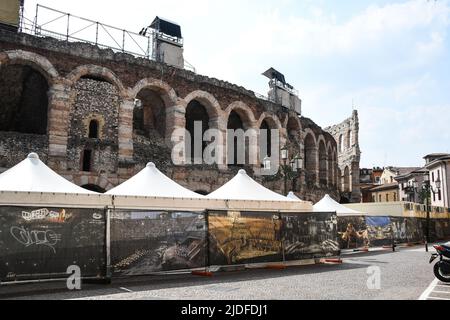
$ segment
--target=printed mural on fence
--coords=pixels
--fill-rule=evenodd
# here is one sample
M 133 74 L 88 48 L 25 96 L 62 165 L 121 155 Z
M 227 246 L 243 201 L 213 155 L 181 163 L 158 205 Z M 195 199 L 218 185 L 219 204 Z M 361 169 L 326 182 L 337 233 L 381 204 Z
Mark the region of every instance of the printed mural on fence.
M 156 211 L 123 211 L 114 211 L 111 216 L 111 261 L 114 273 L 127 276 L 136 275 L 142 275 L 165 271 L 171 271 L 204 267 L 206 262 L 206 226 L 205 213 Z
M 284 255 L 286 260 L 297 260 L 326 257 L 339 255 L 340 248 L 337 239 L 337 218 L 335 214 L 327 213 L 317 213 L 313 214 L 281 214 L 282 220 L 282 234 Z
M 210 265 L 225 265 L 276 262 L 325 257 L 339 254 L 339 248 L 336 231 L 336 215 L 328 213 L 304 214 L 306 213 L 292 214 L 264 213 L 230 211 L 226 212 L 210 212 L 208 219 L 210 239 Z

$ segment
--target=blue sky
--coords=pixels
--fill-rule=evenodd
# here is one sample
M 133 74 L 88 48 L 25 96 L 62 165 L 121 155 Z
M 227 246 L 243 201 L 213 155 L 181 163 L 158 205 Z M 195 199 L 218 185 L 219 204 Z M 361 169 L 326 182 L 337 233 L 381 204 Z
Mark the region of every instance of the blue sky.
M 298 89 L 303 102 L 303 115 L 310 118 L 323 127 L 340 122 L 351 115 L 353 102 L 360 115 L 360 145 L 363 153 L 361 167 L 396 165 L 401 166 L 422 166 L 424 154 L 436 152 L 450 152 L 450 47 L 448 30 L 450 26 L 450 0 L 382 0 L 378 1 L 350 0 L 237 0 L 145 1 L 129 0 L 125 2 L 40 0 L 41 4 L 123 28 L 138 31 L 157 15 L 176 21 L 181 25 L 185 41 L 185 58 L 194 65 L 199 73 L 236 83 L 256 92 L 266 94 L 268 81 L 260 74 L 272 66 L 284 73 L 288 82 Z M 33 17 L 36 1 L 26 1 L 26 16 Z

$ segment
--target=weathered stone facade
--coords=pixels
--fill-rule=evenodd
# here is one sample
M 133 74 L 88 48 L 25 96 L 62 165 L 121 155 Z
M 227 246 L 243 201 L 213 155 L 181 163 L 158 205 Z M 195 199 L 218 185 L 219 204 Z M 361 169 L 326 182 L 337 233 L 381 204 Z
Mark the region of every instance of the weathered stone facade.
M 227 144 L 225 131 L 231 126 L 238 125 L 245 129 L 259 129 L 264 127 L 280 130 L 281 144 L 288 147 L 291 155 L 298 154 L 305 158 L 305 168 L 299 176 L 286 182 L 289 190 L 293 189 L 305 200 L 318 201 L 326 192 L 338 198 L 338 186 L 337 145 L 332 136 L 306 118 L 299 118 L 296 113 L 267 100 L 257 98 L 253 92 L 229 83 L 165 65 L 157 62 L 107 50 L 103 50 L 85 43 L 70 43 L 48 38 L 40 38 L 24 34 L 18 34 L 0 30 L 0 71 L 15 67 L 28 67 L 41 75 L 48 86 L 47 97 L 46 132 L 32 135 L 0 125 L 0 165 L 10 167 L 20 161 L 31 151 L 38 152 L 43 160 L 59 173 L 80 186 L 94 187 L 98 190 L 108 190 L 131 177 L 150 161 L 155 162 L 162 171 L 181 184 L 195 191 L 206 193 L 212 192 L 234 176 L 239 168 L 226 166 L 227 161 L 214 166 L 182 164 L 174 165 L 171 153 L 174 143 L 171 139 L 175 130 L 188 128 L 190 119 L 200 117 L 212 128 L 224 133 L 221 143 L 226 149 Z M 279 174 L 271 177 L 255 175 L 256 179 L 276 192 L 284 192 L 284 178 Z M 18 97 L 20 93 L 11 92 L 11 85 L 5 84 L 7 96 Z M 245 168 L 254 176 L 260 168 L 260 164 Z M 203 111 L 195 115 L 190 115 L 193 102 L 197 111 L 201 107 Z M 10 106 L 2 95 L 0 109 Z M 238 119 L 237 123 L 229 124 L 232 117 Z
M 337 125 L 325 128 L 325 131 L 329 132 L 333 136 L 337 143 L 338 149 L 339 184 L 340 188 L 342 202 L 348 202 L 357 203 L 361 202 L 360 175 L 360 163 L 361 153 L 359 143 L 359 123 L 358 112 L 355 110 L 350 118 Z

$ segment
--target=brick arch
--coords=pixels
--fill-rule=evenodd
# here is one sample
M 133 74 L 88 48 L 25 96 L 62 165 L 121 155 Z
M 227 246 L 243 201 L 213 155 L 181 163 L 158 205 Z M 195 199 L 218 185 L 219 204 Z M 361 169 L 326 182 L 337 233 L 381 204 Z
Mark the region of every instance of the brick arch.
M 195 100 L 201 103 L 206 109 L 208 113 L 210 119 L 216 119 L 223 116 L 223 112 L 221 107 L 219 103 L 215 97 L 211 94 L 205 91 L 200 90 L 196 90 L 188 94 L 183 100 L 183 107 L 185 111 L 189 103 Z
M 153 90 L 159 93 L 164 102 L 167 107 L 171 107 L 177 104 L 178 100 L 177 95 L 174 89 L 167 83 L 160 80 L 150 78 L 146 78 L 139 81 L 129 92 L 129 97 L 133 99 L 144 89 L 148 89 Z
M 318 146 L 314 132 L 310 129 L 306 129 L 304 133 L 304 161 L 305 161 L 304 165 L 306 176 L 307 182 L 316 183 L 318 180 Z
M 334 177 L 335 167 L 333 149 L 330 141 L 327 146 L 327 154 L 328 160 L 327 158 L 328 175 L 327 177 L 329 185 L 334 184 Z
M 327 143 L 325 137 L 321 134 L 317 136 L 316 137 L 316 143 L 318 147 L 322 141 L 325 146 L 325 148 L 327 147 Z
M 93 175 L 86 174 L 78 175 L 74 177 L 72 182 L 79 186 L 90 185 L 94 185 L 98 186 L 103 189 L 108 191 L 114 187 L 113 185 L 106 177 Z
M 32 52 L 20 50 L 12 50 L 10 51 L 5 51 L 4 53 L 0 53 L 0 67 L 4 65 L 18 64 L 30 66 L 40 72 L 45 77 L 49 84 L 49 87 L 55 83 L 59 77 L 59 75 L 55 67 L 51 63 L 48 59 L 38 54 Z
M 225 119 L 227 122 L 230 115 L 231 114 L 233 110 L 234 111 L 238 113 L 246 128 L 247 129 L 254 128 L 255 126 L 256 121 L 254 113 L 252 111 L 249 106 L 244 103 L 240 101 L 237 101 L 230 104 L 225 111 Z
M 116 74 L 114 72 L 107 68 L 96 65 L 83 65 L 76 68 L 69 73 L 65 78 L 69 86 L 73 87 L 75 84 L 81 77 L 89 75 L 90 76 L 94 76 L 103 79 L 108 82 L 115 86 L 119 90 L 119 95 L 123 98 L 128 98 L 128 93 L 123 84 Z
M 296 129 L 299 131 L 303 130 L 302 129 L 302 127 L 301 120 L 297 117 L 299 116 L 294 116 L 290 114 L 285 120 L 283 126 L 287 130 L 289 130 L 289 124 L 292 123 L 296 125 Z
M 319 182 L 324 185 L 328 185 L 328 161 L 327 146 L 324 136 L 319 136 L 317 147 L 318 145 L 318 149 L 319 171 Z
M 279 118 L 275 115 L 265 112 L 264 112 L 259 119 L 256 124 L 256 128 L 260 128 L 264 120 L 265 121 L 266 119 L 266 121 L 272 129 L 282 129 L 283 127 L 281 122 Z

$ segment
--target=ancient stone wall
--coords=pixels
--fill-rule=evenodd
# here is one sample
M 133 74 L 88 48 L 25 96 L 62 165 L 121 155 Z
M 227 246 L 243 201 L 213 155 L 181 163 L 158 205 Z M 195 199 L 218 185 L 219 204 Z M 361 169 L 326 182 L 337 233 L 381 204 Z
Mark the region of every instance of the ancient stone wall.
M 130 177 L 151 161 L 175 180 L 195 191 L 210 192 L 221 186 L 237 172 L 238 168 L 226 166 L 227 161 L 215 166 L 182 164 L 183 159 L 173 159 L 170 155 L 175 142 L 171 140 L 175 131 L 187 128 L 190 117 L 188 105 L 193 102 L 205 109 L 209 127 L 225 134 L 231 113 L 238 116 L 244 129 L 259 129 L 264 126 L 280 130 L 281 146 L 286 145 L 290 150 L 291 157 L 297 155 L 310 160 L 310 166 L 296 177 L 288 180 L 287 186 L 308 200 L 318 201 L 324 193 L 337 194 L 337 145 L 332 136 L 324 131 L 311 120 L 304 118 L 299 119 L 297 114 L 269 101 L 257 98 L 253 92 L 227 82 L 199 75 L 149 60 L 101 49 L 88 44 L 64 42 L 49 38 L 40 38 L 22 34 L 9 33 L 0 30 L 0 72 L 14 66 L 29 67 L 40 73 L 47 83 L 48 115 L 46 135 L 34 142 L 22 135 L 11 132 L 1 132 L 1 136 L 10 136 L 8 141 L 20 140 L 26 151 L 10 155 L 4 162 L 7 168 L 22 160 L 28 151 L 37 151 L 53 169 L 79 185 L 97 185 L 103 189 L 108 190 Z M 279 174 L 271 178 L 255 176 L 256 179 L 277 192 L 284 192 L 284 177 Z M 98 138 L 89 137 L 89 127 L 92 120 L 96 120 L 98 127 Z M 88 172 L 83 170 L 86 149 L 91 151 L 92 162 Z M 1 139 L 0 144 L 6 152 L 15 150 L 14 143 Z M 261 162 L 247 168 L 251 175 L 261 167 Z M 7 108 L 5 100 L 0 100 L 0 110 Z M 259 133 L 256 138 L 258 150 L 261 144 Z M 306 149 L 304 140 L 307 135 L 310 142 Z M 225 147 L 227 143 L 225 138 L 219 142 Z M 182 160 L 175 166 L 173 160 Z
M 350 118 L 346 119 L 341 123 L 324 129 L 327 131 L 333 136 L 337 143 L 338 151 L 338 164 L 340 172 L 340 183 L 339 183 L 342 200 L 342 202 L 355 202 L 357 203 L 361 201 L 360 178 L 360 161 L 361 153 L 359 143 L 359 123 L 358 112 L 355 110 Z

